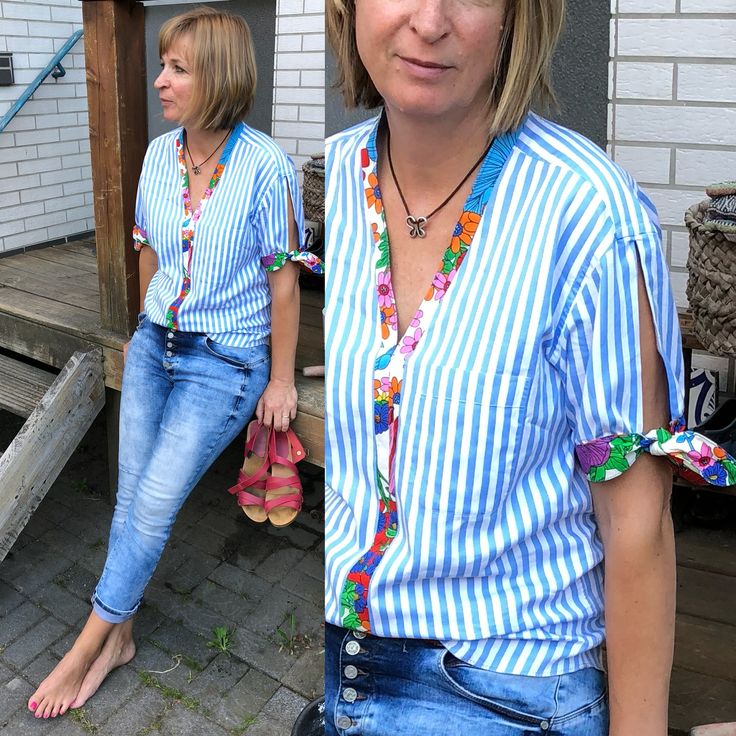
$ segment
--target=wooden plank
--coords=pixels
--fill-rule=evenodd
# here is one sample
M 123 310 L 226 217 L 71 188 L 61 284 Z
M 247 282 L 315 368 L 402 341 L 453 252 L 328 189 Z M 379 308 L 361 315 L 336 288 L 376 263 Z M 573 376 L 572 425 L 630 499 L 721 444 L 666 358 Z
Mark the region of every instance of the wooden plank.
M 60 249 L 88 255 L 96 262 L 96 247 L 94 238 L 89 238 L 80 240 L 72 241 L 63 245 L 57 246 Z
M 23 417 L 28 417 L 56 378 L 55 374 L 20 361 L 16 359 L 0 354 L 0 408 Z
M 324 441 L 324 383 L 322 379 L 308 378 L 296 375 L 296 385 L 299 397 L 298 412 L 297 417 L 293 424 L 294 429 L 308 453 L 307 460 L 311 463 L 324 467 L 325 454 Z
M 101 325 L 106 329 L 123 334 L 131 334 L 135 326 L 139 300 L 137 270 L 137 256 L 130 245 L 134 214 L 137 185 L 148 137 L 145 111 L 146 89 L 144 9 L 142 4 L 131 0 L 85 0 L 82 5 L 85 40 L 85 51 L 98 268 L 101 299 Z
M 102 376 L 102 358 L 100 349 L 83 353 L 75 353 L 59 375 L 4 454 L 0 458 L 0 561 L 4 558 L 17 537 L 103 406 L 105 397 Z
M 87 270 L 81 271 L 77 268 L 61 264 L 56 264 L 51 261 L 34 257 L 34 251 L 27 253 L 4 257 L 0 261 L 5 266 L 11 266 L 20 271 L 50 280 L 59 279 L 94 290 L 99 294 L 99 289 L 96 276 Z
M 65 304 L 35 295 L 23 293 L 0 285 L 0 320 L 7 314 L 25 319 L 102 345 L 120 349 L 126 337 L 101 329 L 99 314 L 74 306 Z
M 76 284 L 71 284 L 62 279 L 56 279 L 52 280 L 36 276 L 35 274 L 22 271 L 9 266 L 0 260 L 0 284 L 20 291 L 45 297 L 59 302 L 76 306 L 95 312 L 99 312 L 99 295 L 97 289 L 92 290 Z
M 727 722 L 736 720 L 736 682 L 724 680 L 705 674 L 682 669 L 675 667 L 672 673 L 670 693 L 669 716 L 670 733 L 686 736 L 691 728 L 697 725 L 716 722 Z
M 96 274 L 97 270 L 95 259 L 86 254 L 75 253 L 60 247 L 49 247 L 31 251 L 25 254 L 30 257 L 60 265 L 67 266 L 81 271 Z
M 684 567 L 677 567 L 677 611 L 703 620 L 717 622 L 732 625 L 736 617 L 736 581 L 731 576 Z
M 736 578 L 736 534 L 733 530 L 719 529 L 705 529 L 693 527 L 684 530 L 676 535 L 676 544 L 678 565 L 732 576 Z M 736 623 L 736 612 L 734 612 L 734 620 Z M 736 579 L 732 583 L 736 586 Z
M 723 679 L 736 681 L 736 625 L 730 625 L 709 621 L 705 621 L 683 614 L 677 614 L 674 662 L 678 668 L 699 672 Z

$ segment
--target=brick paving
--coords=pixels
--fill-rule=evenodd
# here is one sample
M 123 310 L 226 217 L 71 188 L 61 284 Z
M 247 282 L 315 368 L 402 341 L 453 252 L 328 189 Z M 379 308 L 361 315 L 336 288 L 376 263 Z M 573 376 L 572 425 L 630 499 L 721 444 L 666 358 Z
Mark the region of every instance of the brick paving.
M 112 736 L 288 736 L 301 708 L 323 691 L 323 474 L 311 465 L 304 472 L 305 508 L 295 523 L 282 530 L 248 521 L 227 492 L 242 458 L 240 440 L 228 449 L 195 489 L 182 510 L 135 624 L 138 653 L 131 663 L 115 671 L 85 707 L 53 720 L 38 721 L 25 708 L 26 700 L 67 649 L 90 611 L 89 598 L 102 567 L 112 509 L 108 499 L 105 425 L 100 416 L 0 566 L 0 733 L 9 735 Z M 23 423 L 19 418 L 0 411 L 0 449 L 5 448 Z M 221 649 L 215 646 L 215 628 L 229 631 Z

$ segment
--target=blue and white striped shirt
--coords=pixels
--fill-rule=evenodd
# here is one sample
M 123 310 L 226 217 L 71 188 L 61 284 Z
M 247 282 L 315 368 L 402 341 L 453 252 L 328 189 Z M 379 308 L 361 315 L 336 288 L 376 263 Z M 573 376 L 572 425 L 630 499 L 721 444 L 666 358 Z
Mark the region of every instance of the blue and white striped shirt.
M 654 207 L 630 177 L 581 136 L 530 113 L 523 125 L 488 203 L 463 264 L 404 370 L 394 464 L 399 530 L 372 575 L 368 596 L 372 633 L 382 636 L 439 639 L 458 658 L 487 669 L 522 675 L 554 675 L 600 664 L 600 645 L 604 638 L 602 548 L 596 529 L 589 483 L 575 459 L 575 445 L 606 435 L 645 431 L 640 364 L 637 276 L 641 264 L 667 375 L 671 418 L 681 417 L 683 373 L 679 328 Z M 372 545 L 379 513 L 373 409 L 374 365 L 382 342 L 372 241 L 361 172 L 361 152 L 376 133 L 376 119 L 332 137 L 327 144 L 326 425 L 326 613 L 328 622 L 341 625 L 341 591 L 351 567 Z
M 178 330 L 205 333 L 215 341 L 238 347 L 252 346 L 266 342 L 270 333 L 270 288 L 261 259 L 273 254 L 290 252 L 288 204 L 290 198 L 300 239 L 304 230 L 302 206 L 295 172 L 291 161 L 270 137 L 239 122 L 228 140 L 220 160 L 226 161 L 221 178 L 204 207 L 200 218 L 193 226 L 194 232 L 191 268 L 191 288 L 178 310 Z M 167 310 L 180 294 L 182 287 L 182 229 L 184 213 L 181 178 L 175 143 L 182 132 L 180 127 L 155 139 L 149 144 L 140 178 L 136 208 L 136 224 L 158 256 L 158 269 L 149 286 L 145 300 L 145 310 L 150 320 L 165 326 Z

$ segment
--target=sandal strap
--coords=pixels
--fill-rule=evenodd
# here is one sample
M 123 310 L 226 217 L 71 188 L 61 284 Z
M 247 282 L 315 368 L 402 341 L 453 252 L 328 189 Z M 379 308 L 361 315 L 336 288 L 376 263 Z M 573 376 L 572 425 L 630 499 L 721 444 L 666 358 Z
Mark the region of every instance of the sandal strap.
M 293 462 L 296 463 L 302 461 L 306 456 L 306 452 L 302 444 L 293 429 L 289 427 L 286 432 L 287 437 L 292 450 Z
M 301 490 L 302 486 L 298 475 L 292 475 L 290 476 L 271 476 L 266 479 L 266 489 L 267 491 L 281 488 L 290 487 L 296 488 Z
M 276 508 L 281 507 L 287 507 L 298 511 L 301 509 L 303 500 L 301 493 L 294 493 L 266 500 L 264 506 L 267 513 Z
M 256 496 L 246 491 L 239 491 L 237 494 L 237 503 L 241 506 L 252 506 L 265 507 L 265 498 L 263 497 Z
M 260 490 L 264 490 L 267 479 L 266 475 L 268 468 L 268 461 L 265 461 L 258 471 L 252 475 L 248 476 L 243 473 L 242 468 L 239 472 L 239 479 L 237 483 L 228 489 L 229 493 L 233 494 L 244 491 L 247 488 L 252 487 Z

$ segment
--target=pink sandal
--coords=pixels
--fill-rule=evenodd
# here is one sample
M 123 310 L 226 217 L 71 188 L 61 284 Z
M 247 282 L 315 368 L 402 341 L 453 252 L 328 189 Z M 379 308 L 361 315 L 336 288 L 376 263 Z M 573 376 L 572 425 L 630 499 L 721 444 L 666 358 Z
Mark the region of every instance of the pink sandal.
M 272 432 L 269 442 L 269 457 L 271 464 L 271 474 L 266 480 L 265 511 L 270 522 L 277 527 L 283 527 L 293 522 L 301 509 L 303 498 L 301 481 L 295 464 L 306 457 L 306 452 L 292 428 L 284 432 Z
M 265 506 L 269 464 L 269 449 L 273 432 L 270 427 L 261 424 L 256 420 L 252 420 L 247 427 L 245 448 L 245 458 L 243 466 L 239 473 L 238 483 L 228 489 L 229 493 L 237 495 L 237 502 L 247 517 L 256 522 L 261 523 L 265 522 L 268 518 Z

